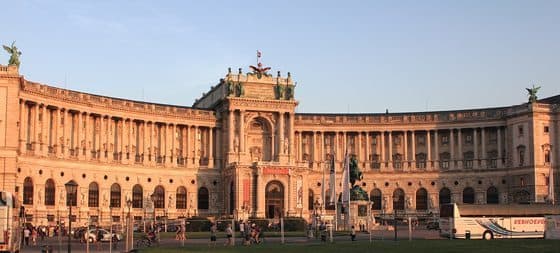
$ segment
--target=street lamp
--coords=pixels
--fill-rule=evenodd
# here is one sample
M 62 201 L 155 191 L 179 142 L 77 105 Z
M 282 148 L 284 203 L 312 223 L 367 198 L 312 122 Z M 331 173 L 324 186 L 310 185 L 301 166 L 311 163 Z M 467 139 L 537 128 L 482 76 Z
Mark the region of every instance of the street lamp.
M 156 217 L 156 205 L 155 207 L 156 198 L 157 198 L 155 193 L 151 194 L 150 198 L 152 202 L 153 208 L 153 219 L 152 228 L 155 229 Z
M 72 219 L 71 221 L 72 213 L 72 206 L 74 203 L 74 196 L 75 196 L 78 185 L 77 183 L 72 180 L 71 180 L 65 184 L 66 191 L 68 195 L 68 200 L 67 202 L 69 206 L 69 219 L 68 240 L 68 248 L 66 252 L 71 253 L 71 227 Z
M 133 245 L 132 240 L 133 239 L 132 236 L 131 237 L 133 231 L 131 229 L 131 219 L 130 212 L 132 204 L 132 200 L 129 198 L 128 200 L 127 198 L 126 204 L 128 208 L 127 221 L 127 228 L 126 247 L 126 252 L 129 252 L 131 246 Z
M 398 240 L 397 237 L 398 236 L 397 231 L 397 216 L 396 218 L 397 212 L 397 208 L 396 210 L 395 205 L 400 199 L 398 195 L 394 195 L 393 198 L 393 206 L 394 218 L 393 222 L 394 228 L 394 240 L 396 241 Z

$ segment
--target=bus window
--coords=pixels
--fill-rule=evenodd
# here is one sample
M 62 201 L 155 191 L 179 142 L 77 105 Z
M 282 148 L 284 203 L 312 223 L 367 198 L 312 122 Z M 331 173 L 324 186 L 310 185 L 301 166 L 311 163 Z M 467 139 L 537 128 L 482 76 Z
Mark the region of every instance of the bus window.
M 453 213 L 454 205 L 452 204 L 444 204 L 446 205 L 442 205 L 440 209 L 440 217 L 445 218 L 451 218 L 453 217 Z

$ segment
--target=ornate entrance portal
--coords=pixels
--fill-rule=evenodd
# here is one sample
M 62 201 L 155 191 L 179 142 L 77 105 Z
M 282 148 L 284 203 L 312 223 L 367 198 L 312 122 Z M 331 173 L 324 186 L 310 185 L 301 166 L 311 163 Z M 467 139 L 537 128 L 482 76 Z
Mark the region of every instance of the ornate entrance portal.
M 266 189 L 266 196 L 265 194 L 266 202 L 266 218 L 279 218 L 283 211 L 284 205 L 284 187 L 280 182 L 276 181 L 272 181 L 267 184 Z

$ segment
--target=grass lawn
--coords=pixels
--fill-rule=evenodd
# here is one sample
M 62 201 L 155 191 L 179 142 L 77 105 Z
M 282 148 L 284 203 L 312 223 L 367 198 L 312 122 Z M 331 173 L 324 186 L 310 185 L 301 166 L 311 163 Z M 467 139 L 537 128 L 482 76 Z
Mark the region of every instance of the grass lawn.
M 300 252 L 310 253 L 317 252 L 326 253 L 331 252 L 335 253 L 342 252 L 381 252 L 385 253 L 416 252 L 444 253 L 464 252 L 487 253 L 517 253 L 526 252 L 530 253 L 534 252 L 543 253 L 547 252 L 556 253 L 560 253 L 560 240 L 543 240 L 539 239 L 529 240 L 494 240 L 490 241 L 476 240 L 427 240 L 405 241 L 376 241 L 372 244 L 366 241 L 354 242 L 336 242 L 333 244 L 320 244 L 316 243 L 304 244 L 290 244 L 286 245 L 276 244 L 270 244 L 246 246 L 225 247 L 220 244 L 214 248 L 210 248 L 202 245 L 190 245 L 183 247 L 166 248 L 166 247 L 144 249 L 142 252 L 174 253 L 177 252 L 229 252 L 250 253 L 255 252 L 278 253 L 296 253 Z
M 211 233 L 207 232 L 186 232 L 187 238 L 194 239 L 209 239 Z M 290 231 L 285 233 L 285 237 L 304 237 L 306 236 L 305 232 L 301 231 Z M 170 232 L 160 232 L 160 237 L 164 239 L 167 238 L 175 238 L 176 233 Z M 264 237 L 281 237 L 280 232 L 264 232 Z M 334 234 L 335 236 L 342 235 L 348 235 L 349 232 L 339 231 L 335 231 Z M 218 238 L 226 238 L 225 232 L 218 232 L 217 235 Z M 145 234 L 139 233 L 135 233 L 134 238 L 140 238 Z M 240 238 L 241 234 L 238 232 L 236 232 L 236 238 Z

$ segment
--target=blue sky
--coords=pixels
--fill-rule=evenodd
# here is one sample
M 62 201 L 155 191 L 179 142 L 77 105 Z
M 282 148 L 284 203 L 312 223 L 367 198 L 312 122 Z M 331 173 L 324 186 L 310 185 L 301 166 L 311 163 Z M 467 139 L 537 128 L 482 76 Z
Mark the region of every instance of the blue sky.
M 525 88 L 535 84 L 541 85 L 540 98 L 560 94 L 560 1 L 281 1 L 37 1 L 13 1 L 4 5 L 0 27 L 0 44 L 10 44 L 14 39 L 23 52 L 20 73 L 30 80 L 60 87 L 108 96 L 190 106 L 193 101 L 225 75 L 228 67 L 247 69 L 254 62 L 257 48 L 263 52 L 263 63 L 284 74 L 289 71 L 297 82 L 296 97 L 300 102 L 298 112 L 384 112 L 387 107 L 392 112 L 461 109 L 521 104 L 527 100 Z M 2 50 L 0 61 L 5 65 L 10 57 Z

